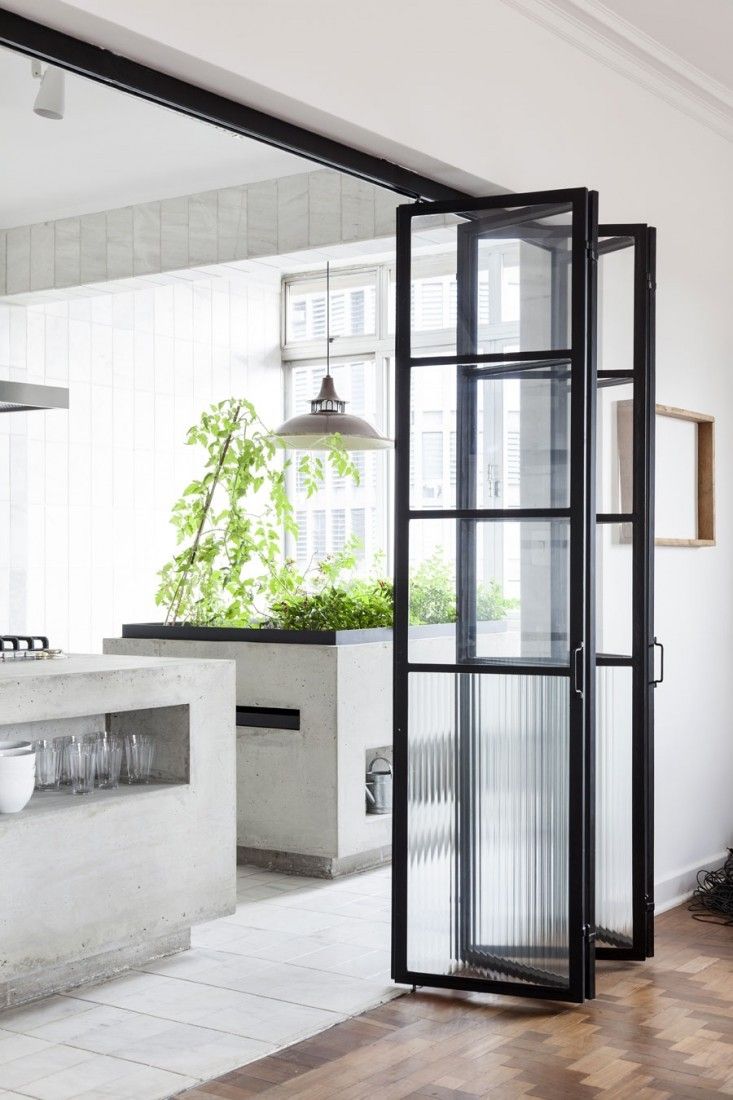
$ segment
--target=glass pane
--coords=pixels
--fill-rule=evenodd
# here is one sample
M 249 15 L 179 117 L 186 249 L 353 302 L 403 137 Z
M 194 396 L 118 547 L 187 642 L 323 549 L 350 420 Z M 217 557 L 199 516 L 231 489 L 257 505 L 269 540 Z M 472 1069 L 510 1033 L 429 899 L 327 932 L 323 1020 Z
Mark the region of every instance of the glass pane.
M 408 759 L 408 902 L 407 953 L 408 969 L 419 972 L 567 986 L 569 970 L 568 888 L 568 768 L 569 680 L 565 677 L 422 673 L 409 676 Z
M 596 922 L 600 944 L 622 947 L 631 945 L 633 930 L 633 887 L 632 876 L 633 854 L 632 797 L 632 668 L 601 666 L 597 671 L 596 788 Z
M 633 384 L 605 385 L 602 380 L 598 390 L 597 409 L 597 511 L 608 513 L 629 513 L 633 511 Z
M 410 498 L 412 510 L 461 507 L 506 509 L 516 507 L 569 507 L 570 366 L 564 365 L 527 370 L 445 366 L 426 366 L 411 372 Z M 469 412 L 474 434 L 456 432 L 459 385 L 463 405 Z M 458 478 L 466 465 L 473 477 L 458 488 Z
M 410 605 L 409 660 L 424 663 L 456 662 L 465 651 L 466 632 L 475 633 L 469 656 L 480 659 L 567 663 L 569 652 L 568 629 L 569 593 L 569 520 L 482 521 L 478 520 L 428 519 L 411 521 L 410 530 Z M 467 565 L 460 577 L 456 574 L 459 549 Z M 461 621 L 457 630 L 456 622 L 460 611 Z
M 601 249 L 598 267 L 599 276 L 598 289 L 598 370 L 633 370 L 634 286 L 634 245 L 605 253 Z M 600 238 L 599 243 L 602 249 L 603 241 L 608 239 Z
M 601 653 L 630 656 L 632 652 L 633 631 L 632 594 L 633 562 L 631 524 L 598 524 L 597 531 L 596 603 L 597 649 Z
M 374 335 L 376 331 L 376 274 L 373 269 L 350 273 L 331 273 L 330 320 L 330 331 L 332 336 Z M 326 340 L 326 279 L 325 274 L 295 279 L 287 283 L 286 310 L 286 344 L 294 344 Z
M 439 343 L 444 354 L 510 350 L 537 351 L 570 347 L 570 262 L 572 216 L 569 204 L 551 206 L 496 209 L 447 215 L 436 214 L 417 217 L 412 222 L 412 356 L 424 356 Z M 477 257 L 476 276 L 472 287 L 465 283 L 467 268 L 463 260 L 474 250 Z

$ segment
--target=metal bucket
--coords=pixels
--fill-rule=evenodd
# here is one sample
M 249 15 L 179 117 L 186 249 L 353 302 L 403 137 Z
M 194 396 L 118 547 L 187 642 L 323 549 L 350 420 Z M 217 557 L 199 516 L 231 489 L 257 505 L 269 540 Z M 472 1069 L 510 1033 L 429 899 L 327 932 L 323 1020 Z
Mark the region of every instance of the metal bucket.
M 393 775 L 391 762 L 383 756 L 377 756 L 370 762 L 366 775 L 366 794 L 367 812 L 373 814 L 392 814 Z M 374 770 L 374 766 L 379 762 L 386 764 L 386 770 Z

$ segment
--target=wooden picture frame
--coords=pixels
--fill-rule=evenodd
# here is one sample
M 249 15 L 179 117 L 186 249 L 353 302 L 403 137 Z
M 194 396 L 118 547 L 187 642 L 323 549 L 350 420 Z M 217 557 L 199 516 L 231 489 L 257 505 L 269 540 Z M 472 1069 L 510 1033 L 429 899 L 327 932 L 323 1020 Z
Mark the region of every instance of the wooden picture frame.
M 696 477 L 697 489 L 696 534 L 694 538 L 655 537 L 655 545 L 694 548 L 715 546 L 715 418 L 711 415 L 657 403 L 655 407 L 656 416 L 686 421 L 696 425 Z M 631 512 L 633 507 L 633 403 L 629 400 L 617 402 L 617 425 L 620 497 L 622 512 Z

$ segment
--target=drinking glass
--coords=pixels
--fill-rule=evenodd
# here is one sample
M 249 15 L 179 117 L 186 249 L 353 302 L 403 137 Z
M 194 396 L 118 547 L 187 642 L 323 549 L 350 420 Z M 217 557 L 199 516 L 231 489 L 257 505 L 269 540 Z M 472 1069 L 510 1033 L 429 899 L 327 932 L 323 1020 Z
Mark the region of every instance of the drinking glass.
M 66 758 L 72 793 L 77 794 L 90 793 L 94 788 L 97 754 L 97 749 L 94 743 L 76 740 L 67 746 Z
M 150 778 L 155 746 L 154 739 L 150 735 L 128 734 L 125 740 L 125 752 L 128 783 L 134 784 L 150 782 Z
M 63 754 L 62 747 L 57 741 L 53 740 L 42 739 L 35 742 L 34 746 L 36 755 L 36 778 L 35 783 L 36 789 L 45 791 L 58 789 L 60 784 L 62 759 Z
M 106 789 L 118 788 L 120 775 L 122 758 L 122 743 L 119 737 L 105 732 L 100 732 L 96 737 L 94 742 L 97 754 L 96 771 L 96 783 L 99 788 Z
M 68 763 L 68 754 L 70 746 L 82 743 L 82 738 L 72 735 L 69 735 L 56 739 L 60 749 L 61 761 L 60 782 L 61 786 L 71 786 L 71 779 Z

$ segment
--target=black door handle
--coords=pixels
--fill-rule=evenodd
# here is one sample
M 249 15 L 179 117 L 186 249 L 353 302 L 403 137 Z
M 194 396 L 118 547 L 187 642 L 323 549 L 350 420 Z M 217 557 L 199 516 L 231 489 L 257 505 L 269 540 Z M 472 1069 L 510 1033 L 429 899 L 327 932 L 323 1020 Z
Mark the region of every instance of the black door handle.
M 582 698 L 584 693 L 581 683 L 582 678 L 579 674 L 579 659 L 582 655 L 583 651 L 583 645 L 581 644 L 573 650 L 573 688 L 576 694 Z
M 659 648 L 660 652 L 660 673 L 659 678 L 654 678 L 651 683 L 655 687 L 663 682 L 664 678 L 664 646 L 655 636 L 652 644 L 653 648 Z

